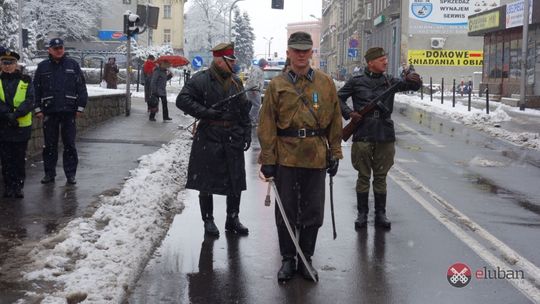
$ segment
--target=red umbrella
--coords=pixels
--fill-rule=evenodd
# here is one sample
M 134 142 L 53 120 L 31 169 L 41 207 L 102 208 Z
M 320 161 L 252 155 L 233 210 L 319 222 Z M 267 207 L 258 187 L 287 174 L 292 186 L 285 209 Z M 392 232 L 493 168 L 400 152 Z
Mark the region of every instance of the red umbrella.
M 159 62 L 163 62 L 165 61 L 170 63 L 172 67 L 177 67 L 187 65 L 189 64 L 189 60 L 182 56 L 178 55 L 162 55 L 164 56 L 160 56 L 157 60 L 158 64 Z

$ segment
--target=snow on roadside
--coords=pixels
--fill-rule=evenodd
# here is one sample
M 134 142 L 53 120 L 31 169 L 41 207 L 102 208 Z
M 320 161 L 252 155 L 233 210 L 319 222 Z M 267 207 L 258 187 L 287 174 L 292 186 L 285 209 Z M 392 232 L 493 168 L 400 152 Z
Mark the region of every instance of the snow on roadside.
M 502 104 L 498 106 L 496 110 L 491 112 L 491 114 L 487 114 L 482 110 L 474 108 L 469 112 L 467 106 L 457 103 L 454 108 L 448 103 L 442 104 L 435 102 L 430 102 L 426 100 L 422 100 L 419 96 L 413 95 L 395 94 L 395 101 L 436 114 L 473 127 L 479 130 L 486 132 L 490 135 L 498 138 L 502 138 L 516 145 L 540 150 L 540 137 L 539 133 L 527 132 L 516 133 L 498 127 L 499 123 L 513 119 L 507 113 L 507 111 L 512 111 L 512 109 Z M 528 115 L 532 117 L 538 117 L 540 112 L 535 110 L 529 110 Z
M 184 188 L 191 141 L 187 136 L 181 135 L 154 153 L 139 158 L 139 167 L 133 170 L 119 194 L 112 197 L 101 197 L 99 207 L 91 217 L 74 219 L 61 231 L 41 241 L 29 254 L 33 262 L 22 270 L 27 281 L 46 281 L 54 283 L 56 290 L 48 290 L 49 294 L 27 294 L 32 298 L 44 298 L 41 303 L 66 303 L 66 299 L 75 295 L 88 295 L 84 303 L 120 303 L 125 295 L 126 287 L 133 285 L 153 251 L 167 231 L 174 213 L 183 207 Z

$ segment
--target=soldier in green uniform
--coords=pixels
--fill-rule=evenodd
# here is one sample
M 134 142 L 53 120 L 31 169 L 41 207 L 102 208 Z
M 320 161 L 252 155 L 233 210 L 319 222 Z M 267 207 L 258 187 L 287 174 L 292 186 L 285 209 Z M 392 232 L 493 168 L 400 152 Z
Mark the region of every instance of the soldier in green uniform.
M 262 174 L 267 178 L 274 178 L 278 190 L 289 222 L 296 227 L 296 232 L 299 236 L 299 244 L 309 263 L 309 267 L 316 273 L 311 264 L 311 258 L 314 253 L 318 230 L 323 223 L 325 192 L 325 179 L 327 171 L 331 176 L 336 174 L 338 167 L 338 160 L 342 158 L 341 144 L 342 128 L 342 121 L 336 89 L 331 78 L 323 72 L 310 68 L 310 60 L 313 53 L 311 36 L 304 32 L 294 32 L 288 39 L 287 56 L 290 60 L 290 67 L 270 82 L 265 95 L 259 118 L 258 135 L 261 147 L 260 160 Z M 275 212 L 280 251 L 282 258 L 282 265 L 277 275 L 278 281 L 282 282 L 292 279 L 297 268 L 296 259 L 297 252 L 277 207 Z M 299 260 L 297 269 L 304 278 L 311 279 L 308 269 Z
M 407 74 L 402 78 L 391 77 L 385 73 L 388 63 L 386 53 L 383 48 L 374 47 L 367 50 L 365 57 L 367 65 L 363 73 L 352 78 L 337 92 L 341 102 L 342 115 L 346 119 L 356 119 L 361 121 L 353 136 L 353 143 L 351 157 L 353 166 L 359 172 L 356 187 L 358 216 L 355 225 L 356 229 L 365 227 L 367 223 L 368 205 L 368 199 L 371 175 L 373 175 L 373 189 L 375 201 L 375 225 L 384 228 L 390 228 L 391 224 L 386 215 L 386 200 L 387 194 L 386 175 L 394 163 L 395 147 L 395 136 L 394 125 L 391 119 L 395 92 L 418 90 L 421 86 L 421 81 L 419 75 L 413 72 Z M 383 93 L 396 83 L 392 94 L 380 101 L 384 104 L 384 108 L 377 108 L 362 117 L 358 112 L 372 100 Z M 354 111 L 345 103 L 349 97 L 352 97 Z

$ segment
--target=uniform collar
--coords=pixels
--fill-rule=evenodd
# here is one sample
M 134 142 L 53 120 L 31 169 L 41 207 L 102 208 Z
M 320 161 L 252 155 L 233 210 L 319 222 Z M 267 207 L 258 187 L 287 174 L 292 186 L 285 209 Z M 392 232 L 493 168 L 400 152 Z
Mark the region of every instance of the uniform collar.
M 371 72 L 367 67 L 364 71 L 364 72 L 368 77 L 375 78 L 379 78 L 383 76 L 385 74 L 383 73 L 379 73 Z
M 295 83 L 302 77 L 301 75 L 297 75 L 291 68 L 289 71 L 288 69 L 288 77 L 293 81 L 291 82 Z M 314 80 L 315 71 L 310 67 L 305 77 L 307 79 L 311 82 L 315 81 Z

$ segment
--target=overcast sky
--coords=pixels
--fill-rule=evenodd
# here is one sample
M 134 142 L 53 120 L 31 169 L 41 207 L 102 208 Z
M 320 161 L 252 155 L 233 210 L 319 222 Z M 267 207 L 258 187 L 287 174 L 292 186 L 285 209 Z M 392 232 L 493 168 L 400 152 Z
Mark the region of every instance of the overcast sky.
M 268 38 L 273 37 L 271 44 L 271 53 L 278 52 L 279 56 L 283 57 L 285 56 L 287 36 L 286 27 L 288 23 L 304 21 L 314 21 L 315 19 L 309 15 L 312 14 L 318 18 L 321 18 L 322 0 L 284 0 L 284 10 L 271 9 L 271 0 L 244 0 L 236 3 L 242 12 L 246 10 L 251 18 L 251 22 L 256 38 L 254 46 L 255 57 L 259 58 L 268 53 L 268 42 L 263 37 Z

